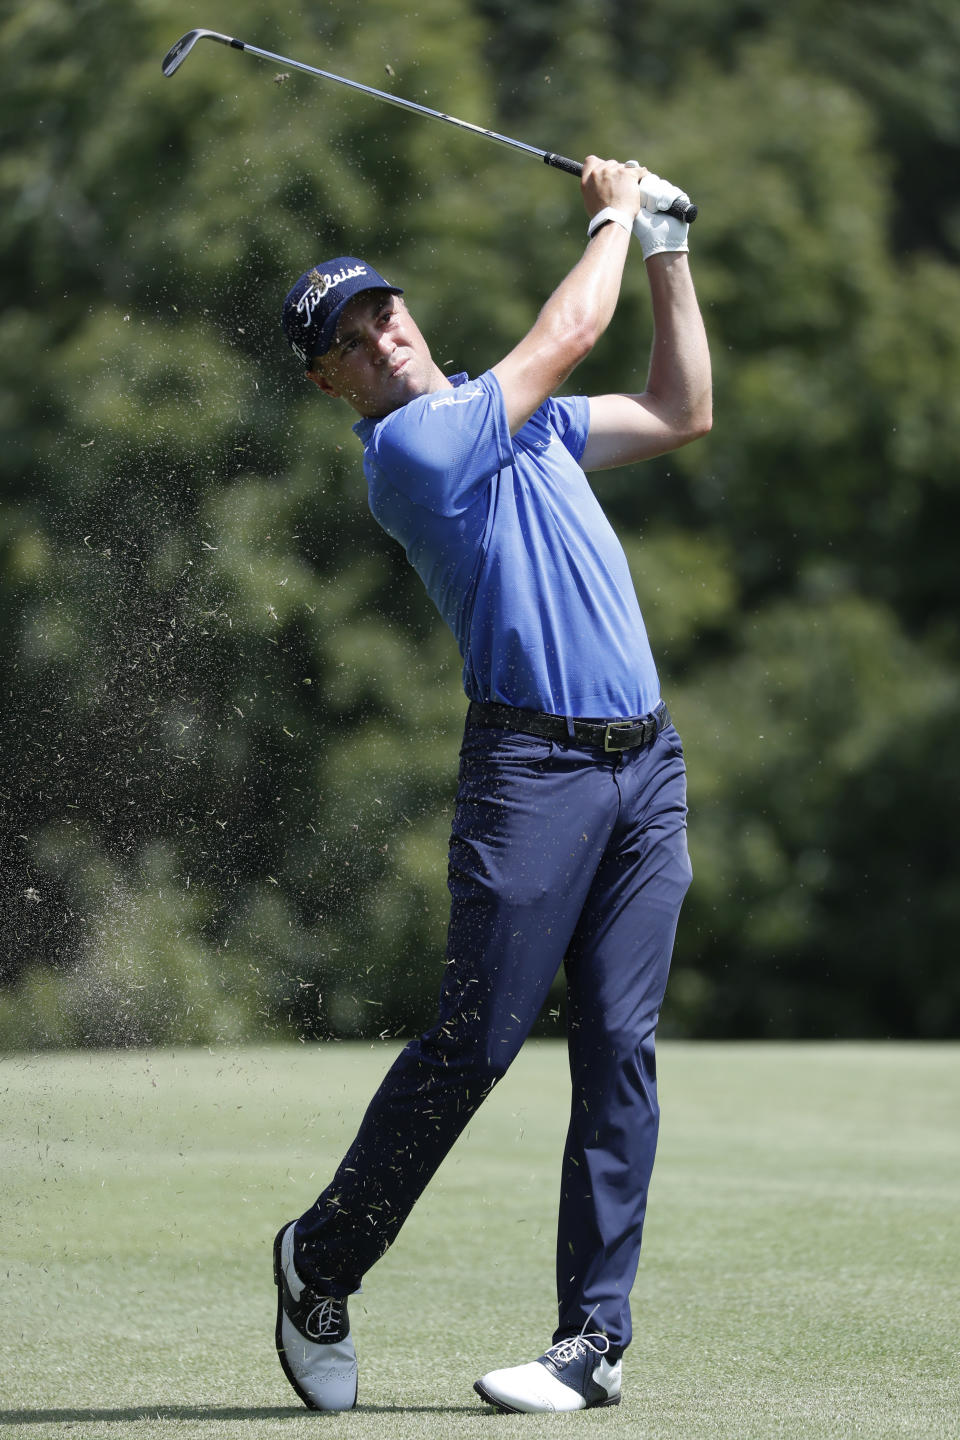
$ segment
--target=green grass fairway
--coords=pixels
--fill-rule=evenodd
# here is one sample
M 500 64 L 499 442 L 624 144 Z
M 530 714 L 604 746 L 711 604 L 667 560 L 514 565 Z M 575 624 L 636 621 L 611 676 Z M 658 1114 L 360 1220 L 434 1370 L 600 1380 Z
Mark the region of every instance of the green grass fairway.
M 450 1157 L 392 1251 L 372 1272 L 351 1307 L 361 1366 L 360 1405 L 349 1415 L 317 1416 L 300 1407 L 275 1361 L 271 1242 L 277 1226 L 312 1201 L 338 1158 L 394 1049 L 369 1045 L 0 1057 L 0 1213 L 3 1289 L 0 1325 L 0 1435 L 120 1440 L 176 1436 L 239 1440 L 349 1436 L 359 1440 L 470 1440 L 502 1433 L 627 1436 L 663 1440 L 764 1440 L 768 1437 L 933 1437 L 956 1440 L 960 1432 L 960 1047 L 664 1044 L 660 1050 L 663 1133 L 634 1308 L 636 1341 L 625 1363 L 625 1398 L 619 1409 L 570 1416 L 503 1417 L 480 1405 L 471 1382 L 487 1369 L 536 1357 L 553 1324 L 553 1225 L 567 1090 L 563 1049 L 546 1041 L 530 1045 Z

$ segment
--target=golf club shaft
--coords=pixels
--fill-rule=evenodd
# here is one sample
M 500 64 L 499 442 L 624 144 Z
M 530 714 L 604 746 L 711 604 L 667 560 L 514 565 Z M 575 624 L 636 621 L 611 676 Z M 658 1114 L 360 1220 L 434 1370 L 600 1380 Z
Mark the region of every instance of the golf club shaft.
M 163 73 L 168 77 L 173 74 L 199 39 L 209 39 L 232 48 L 247 52 L 259 58 L 331 81 L 379 99 L 397 107 L 448 123 L 537 157 L 553 167 L 580 177 L 583 167 L 581 163 L 553 152 L 549 152 L 510 137 L 409 100 L 405 99 L 231 37 L 207 30 L 196 30 L 187 33 L 172 47 L 162 62 Z M 690 224 L 697 216 L 697 207 L 689 202 L 678 200 L 666 212 Z

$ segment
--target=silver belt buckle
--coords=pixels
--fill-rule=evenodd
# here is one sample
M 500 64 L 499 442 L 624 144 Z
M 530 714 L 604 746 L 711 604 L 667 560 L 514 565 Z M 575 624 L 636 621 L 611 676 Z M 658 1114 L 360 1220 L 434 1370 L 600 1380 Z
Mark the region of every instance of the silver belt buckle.
M 610 722 L 606 727 L 604 741 L 604 752 L 618 752 L 630 748 L 631 744 L 636 743 L 632 739 L 623 744 L 615 743 L 619 735 L 623 735 L 623 732 L 628 732 L 632 738 L 638 729 L 636 722 L 628 721 Z

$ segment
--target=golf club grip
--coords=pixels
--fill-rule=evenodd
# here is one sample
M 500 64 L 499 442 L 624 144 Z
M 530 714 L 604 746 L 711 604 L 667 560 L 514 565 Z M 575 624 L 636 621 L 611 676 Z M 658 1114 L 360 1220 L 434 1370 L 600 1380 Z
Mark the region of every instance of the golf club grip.
M 581 163 L 564 156 L 555 153 L 545 152 L 543 157 L 546 164 L 569 173 L 578 177 L 582 174 L 583 167 Z M 698 208 L 696 204 L 678 199 L 664 213 L 672 215 L 679 220 L 691 225 L 696 220 L 698 213 Z

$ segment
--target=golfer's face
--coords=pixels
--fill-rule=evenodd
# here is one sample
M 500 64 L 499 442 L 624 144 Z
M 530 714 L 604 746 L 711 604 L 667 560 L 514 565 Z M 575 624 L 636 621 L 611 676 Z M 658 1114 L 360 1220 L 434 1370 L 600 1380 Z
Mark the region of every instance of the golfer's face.
M 329 393 L 343 398 L 362 416 L 381 417 L 430 389 L 433 368 L 428 346 L 399 297 L 385 291 L 367 291 L 355 296 L 343 309 L 330 350 L 316 361 L 321 387 Z

